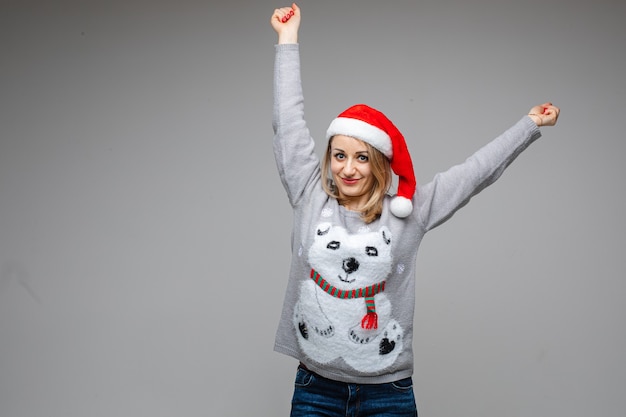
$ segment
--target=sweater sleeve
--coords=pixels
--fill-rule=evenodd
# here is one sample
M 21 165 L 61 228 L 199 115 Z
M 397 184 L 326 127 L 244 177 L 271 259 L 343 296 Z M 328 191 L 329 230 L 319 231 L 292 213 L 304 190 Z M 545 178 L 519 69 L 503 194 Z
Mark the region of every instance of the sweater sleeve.
M 445 222 L 459 209 L 469 202 L 472 197 L 497 180 L 506 168 L 533 142 L 541 136 L 539 129 L 530 117 L 524 116 L 521 120 L 502 134 L 476 152 L 464 162 L 436 175 L 431 182 L 418 188 L 416 195 L 417 219 L 425 230 L 429 230 Z
M 276 162 L 280 178 L 287 192 L 290 203 L 295 206 L 301 201 L 306 192 L 320 177 L 320 164 L 315 152 L 314 142 L 310 134 L 304 119 L 304 102 L 301 82 L 299 48 L 299 44 L 280 44 L 275 46 L 273 122 L 274 138 L 273 144 Z

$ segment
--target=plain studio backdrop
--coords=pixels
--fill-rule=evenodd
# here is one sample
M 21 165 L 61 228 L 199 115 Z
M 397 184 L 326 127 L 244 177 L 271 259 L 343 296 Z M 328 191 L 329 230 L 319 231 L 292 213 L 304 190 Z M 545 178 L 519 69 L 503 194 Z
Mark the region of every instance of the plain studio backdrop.
M 297 362 L 273 352 L 273 340 L 286 284 L 290 252 L 291 211 L 276 171 L 271 147 L 272 81 L 275 35 L 268 22 L 274 8 L 285 5 L 268 1 L 4 0 L 0 14 L 0 417 L 286 416 Z M 329 1 L 302 0 L 301 46 L 306 117 L 321 152 L 328 122 L 350 104 L 365 102 L 384 111 L 406 135 L 420 183 L 464 159 L 527 113 L 531 106 L 550 100 L 563 109 L 557 128 L 542 128 L 543 138 L 531 146 L 497 182 L 424 240 L 418 259 L 415 323 L 415 390 L 421 417 L 501 416 L 623 417 L 626 409 L 626 258 L 624 136 L 626 113 L 626 4 L 619 0 L 575 1 L 526 0 Z

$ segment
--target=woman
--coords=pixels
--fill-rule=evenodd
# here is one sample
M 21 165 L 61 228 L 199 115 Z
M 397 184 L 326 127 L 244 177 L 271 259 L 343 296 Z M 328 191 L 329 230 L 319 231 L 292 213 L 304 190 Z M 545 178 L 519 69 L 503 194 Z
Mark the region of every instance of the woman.
M 278 35 L 275 59 L 273 128 L 275 156 L 280 176 L 294 211 L 291 266 L 282 315 L 276 337 L 275 350 L 299 359 L 291 416 L 339 415 L 378 416 L 416 416 L 417 412 L 411 378 L 413 371 L 412 332 L 414 307 L 415 263 L 418 247 L 425 233 L 448 219 L 474 195 L 496 180 L 510 163 L 540 135 L 539 126 L 555 125 L 560 110 L 550 103 L 536 106 L 516 124 L 461 164 L 439 174 L 429 184 L 417 186 L 411 160 L 403 135 L 384 114 L 366 105 L 356 105 L 347 109 L 331 122 L 327 132 L 328 148 L 321 163 L 314 151 L 314 143 L 304 121 L 298 39 L 301 12 L 297 5 L 274 10 L 270 23 Z M 399 176 L 397 196 L 387 195 L 393 173 Z

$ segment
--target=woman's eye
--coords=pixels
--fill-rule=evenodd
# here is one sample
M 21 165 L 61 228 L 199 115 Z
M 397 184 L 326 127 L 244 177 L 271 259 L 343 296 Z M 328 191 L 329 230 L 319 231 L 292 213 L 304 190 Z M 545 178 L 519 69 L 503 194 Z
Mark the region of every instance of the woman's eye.
M 336 155 L 335 153 L 335 158 L 340 160 L 345 158 L 345 155 L 341 153 L 337 153 Z
M 360 155 L 359 158 L 360 161 L 363 162 L 367 162 L 369 160 L 368 156 L 364 155 Z

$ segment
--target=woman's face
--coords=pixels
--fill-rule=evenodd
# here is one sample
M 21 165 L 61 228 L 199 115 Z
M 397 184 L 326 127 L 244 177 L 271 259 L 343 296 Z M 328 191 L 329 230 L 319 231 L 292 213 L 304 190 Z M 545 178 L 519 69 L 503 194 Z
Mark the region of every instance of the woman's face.
M 371 171 L 370 156 L 367 147 L 363 141 L 347 136 L 341 135 L 337 135 L 332 138 L 331 144 L 330 167 L 333 180 L 340 198 L 346 202 L 344 205 L 349 209 L 357 211 L 364 206 L 368 199 L 374 182 L 373 176 Z

